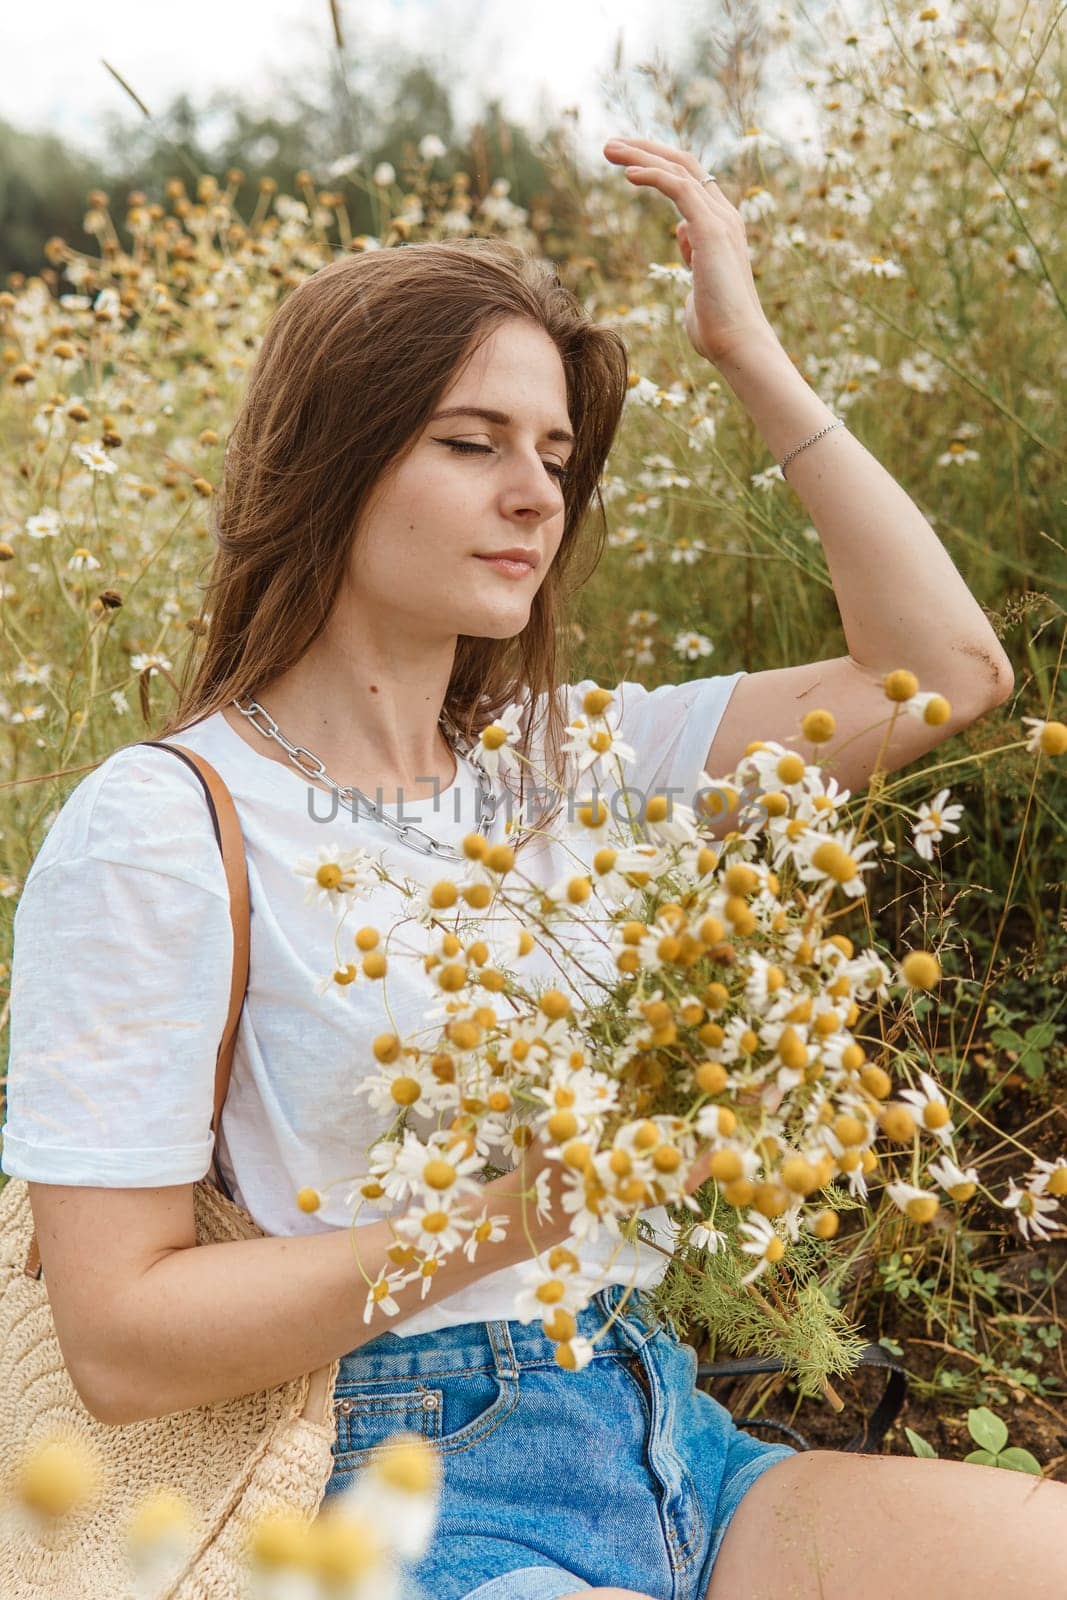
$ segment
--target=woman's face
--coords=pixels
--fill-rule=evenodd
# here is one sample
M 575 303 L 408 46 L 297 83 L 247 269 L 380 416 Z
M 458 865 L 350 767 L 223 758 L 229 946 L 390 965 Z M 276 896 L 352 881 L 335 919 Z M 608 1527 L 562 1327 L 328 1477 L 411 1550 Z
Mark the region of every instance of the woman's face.
M 496 329 L 448 390 L 406 458 L 382 479 L 362 519 L 348 574 L 358 607 L 378 625 L 412 634 L 427 645 L 464 635 L 503 639 L 519 634 L 528 621 L 531 604 L 557 552 L 564 528 L 564 500 L 559 473 L 565 469 L 574 445 L 552 433 L 571 434 L 563 364 L 551 339 L 535 325 L 513 318 Z M 511 548 L 528 552 L 536 563 L 511 576 L 483 558 Z M 503 421 L 470 414 L 442 416 L 442 411 L 471 406 L 499 413 Z

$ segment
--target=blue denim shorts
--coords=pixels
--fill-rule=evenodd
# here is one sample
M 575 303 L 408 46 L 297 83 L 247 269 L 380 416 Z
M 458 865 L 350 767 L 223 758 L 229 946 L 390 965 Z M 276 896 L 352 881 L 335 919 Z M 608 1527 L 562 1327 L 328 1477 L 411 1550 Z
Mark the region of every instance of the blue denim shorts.
M 539 1320 L 472 1322 L 405 1338 L 388 1331 L 342 1358 L 334 1400 L 337 1434 L 327 1496 L 348 1488 L 374 1448 L 397 1431 L 415 1431 L 432 1443 L 443 1467 L 439 1513 L 432 1544 L 420 1562 L 408 1567 L 404 1600 L 552 1600 L 584 1587 L 617 1586 L 639 1590 L 662 1600 L 704 1600 L 719 1546 L 743 1495 L 766 1469 L 794 1452 L 790 1446 L 762 1441 L 736 1427 L 727 1409 L 696 1385 L 697 1353 L 654 1315 L 644 1296 L 610 1284 L 578 1316 L 578 1332 L 591 1340 L 622 1304 L 581 1372 L 561 1370 Z

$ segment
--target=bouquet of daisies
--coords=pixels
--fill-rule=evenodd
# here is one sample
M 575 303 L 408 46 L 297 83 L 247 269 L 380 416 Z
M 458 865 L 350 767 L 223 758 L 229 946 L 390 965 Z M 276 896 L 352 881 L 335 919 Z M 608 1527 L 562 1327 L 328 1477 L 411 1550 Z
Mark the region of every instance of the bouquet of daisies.
M 352 1192 L 356 1204 L 400 1206 L 394 1266 L 368 1282 L 366 1314 L 396 1315 L 395 1291 L 411 1280 L 428 1281 L 450 1252 L 493 1248 L 508 1222 L 477 1207 L 486 1170 L 519 1171 L 534 1140 L 546 1158 L 527 1192 L 541 1219 L 552 1214 L 554 1176 L 567 1227 L 566 1247 L 531 1255 L 513 1315 L 526 1322 L 539 1315 L 563 1368 L 580 1369 L 592 1355 L 574 1320 L 603 1282 L 587 1268 L 588 1247 L 604 1232 L 620 1246 L 638 1236 L 648 1207 L 670 1207 L 673 1252 L 688 1267 L 714 1260 L 719 1277 L 763 1309 L 776 1339 L 788 1329 L 790 1305 L 810 1313 L 810 1297 L 789 1293 L 789 1262 L 810 1260 L 812 1243 L 836 1236 L 842 1210 L 868 1211 L 883 1198 L 917 1224 L 932 1223 L 946 1199 L 962 1204 L 983 1186 L 956 1153 L 954 1107 L 927 1053 L 895 1043 L 912 995 L 937 989 L 942 973 L 935 953 L 915 948 L 896 959 L 837 930 L 838 920 L 863 902 L 866 876 L 877 866 L 876 843 L 862 836 L 879 787 L 874 780 L 858 825 L 844 815 L 849 795 L 819 765 L 777 742 L 754 740 L 732 774 L 712 780 L 694 808 L 654 794 L 626 824 L 615 823 L 597 792 L 584 797 L 568 829 L 594 834 L 590 866 L 547 886 L 525 875 L 514 845 L 467 834 L 464 868 L 429 885 L 397 884 L 426 936 L 417 958 L 441 997 L 426 1013 L 430 1033 L 380 1034 L 357 1092 L 393 1119 L 368 1150 L 368 1169 Z M 594 687 L 567 733 L 580 778 L 600 762 L 621 766 L 631 755 L 611 714 L 612 692 Z M 1030 1172 L 995 1202 L 1015 1211 L 1021 1229 L 1047 1238 L 1067 1188 L 1067 1163 L 1032 1160 Z M 379 857 L 327 848 L 295 867 L 348 914 L 374 877 L 393 882 Z M 347 961 L 335 931 L 336 967 L 319 989 L 388 982 L 390 966 L 378 928 L 362 926 Z M 890 712 L 944 722 L 951 708 L 902 670 L 884 679 Z M 522 761 L 517 706 L 481 734 L 483 756 Z M 960 813 L 942 790 L 915 828 L 924 855 Z M 814 709 L 799 730 L 814 750 L 836 732 L 832 712 Z M 523 966 L 539 951 L 577 981 L 530 981 Z M 1055 740 L 1059 724 L 1043 723 L 1031 738 Z M 322 1197 L 306 1188 L 297 1203 L 315 1211 Z M 733 825 L 720 839 L 710 828 L 724 819 Z

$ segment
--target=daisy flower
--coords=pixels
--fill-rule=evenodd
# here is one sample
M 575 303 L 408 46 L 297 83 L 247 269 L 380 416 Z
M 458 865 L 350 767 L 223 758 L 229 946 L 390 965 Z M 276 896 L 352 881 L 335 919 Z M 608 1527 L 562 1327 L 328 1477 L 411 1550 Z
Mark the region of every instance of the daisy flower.
M 595 784 L 588 793 L 581 795 L 569 795 L 566 819 L 563 823 L 563 831 L 568 838 L 579 837 L 591 848 L 607 843 L 613 832 L 613 826 L 617 825 L 610 806 Z
M 540 1260 L 521 1263 L 517 1269 L 524 1285 L 514 1296 L 515 1319 L 527 1325 L 536 1318 L 547 1319 L 559 1308 L 576 1315 L 584 1307 L 591 1287 L 582 1274 L 565 1270 L 551 1270 Z
M 421 1252 L 446 1255 L 462 1245 L 463 1235 L 449 1209 L 434 1199 L 423 1205 L 410 1206 L 395 1222 L 396 1230 L 411 1240 Z M 469 1219 L 464 1218 L 464 1223 L 469 1226 Z
M 542 1167 L 535 1176 L 533 1185 L 535 1193 L 532 1201 L 536 1220 L 540 1225 L 550 1221 L 553 1215 L 552 1208 L 552 1173 L 548 1168 Z
M 352 983 L 361 980 L 360 970 L 354 963 L 349 963 L 342 967 L 336 968 L 313 982 L 313 992 L 320 998 L 334 988 L 343 989 Z
M 73 453 L 92 474 L 97 475 L 114 474 L 117 470 L 114 462 L 103 447 L 98 445 L 74 446 Z
M 498 968 L 510 968 L 533 950 L 537 943 L 535 934 L 520 921 L 509 913 L 504 913 L 499 918 L 489 921 L 486 927 L 487 942 L 489 946 L 491 964 Z
M 656 658 L 656 641 L 653 635 L 645 634 L 637 637 L 633 640 L 630 649 L 630 658 L 634 665 L 649 665 L 654 663 Z
M 86 547 L 78 547 L 74 551 L 67 563 L 68 569 L 74 571 L 93 570 L 100 569 L 101 563 Z
M 46 507 L 36 514 L 27 519 L 25 526 L 26 533 L 31 537 L 38 540 L 58 536 L 60 529 L 60 518 L 58 513 L 54 508 Z
M 455 1086 L 450 1083 L 443 1083 L 426 1067 L 420 1072 L 418 1064 L 405 1052 L 397 1060 L 383 1066 L 381 1070 L 360 1081 L 352 1090 L 353 1095 L 365 1095 L 371 1109 L 380 1117 L 388 1118 L 396 1115 L 401 1105 L 410 1106 L 417 1103 L 420 1111 L 430 1112 L 455 1108 L 457 1098 Z M 407 1097 L 415 1093 L 411 1085 L 418 1086 L 419 1093 L 413 1100 Z M 401 1091 L 399 1095 L 392 1093 L 398 1083 Z
M 402 1481 L 402 1473 L 390 1482 L 388 1450 L 378 1460 L 376 1451 L 363 1469 L 354 1473 L 352 1484 L 335 1497 L 333 1512 L 341 1529 L 353 1528 L 352 1550 L 373 1550 L 373 1560 L 358 1560 L 358 1575 L 339 1587 L 337 1582 L 297 1572 L 290 1563 L 264 1578 L 258 1574 L 254 1600 L 302 1600 L 323 1594 L 326 1582 L 335 1594 L 342 1593 L 354 1600 L 364 1600 L 371 1594 L 378 1600 L 398 1600 L 409 1591 L 402 1577 L 403 1568 L 420 1561 L 430 1548 L 437 1525 L 440 1492 L 439 1467 L 418 1488 Z M 427 1440 L 420 1440 L 408 1447 L 432 1463 L 437 1461 Z
M 859 845 L 855 844 L 856 830 L 851 829 L 833 839 L 814 833 L 805 834 L 803 842 L 804 857 L 795 863 L 797 875 L 803 882 L 836 883 L 848 897 L 862 896 L 866 891 L 860 874 L 876 866 L 875 861 L 862 861 L 862 857 L 877 848 L 876 840 L 868 840 Z
M 475 1176 L 485 1165 L 485 1157 L 477 1152 L 463 1158 L 449 1142 L 452 1136 L 449 1130 L 433 1131 L 423 1142 L 409 1129 L 405 1129 L 404 1146 L 398 1151 L 392 1147 L 393 1170 L 386 1175 L 375 1172 L 390 1198 L 407 1199 L 409 1190 L 415 1198 L 424 1198 L 428 1194 L 438 1205 L 444 1201 L 446 1194 L 478 1197 L 482 1190 Z M 432 1171 L 433 1183 L 427 1182 L 427 1171 Z M 447 1184 L 442 1188 L 440 1181 L 447 1177 Z
M 879 278 L 896 278 L 902 276 L 902 270 L 899 265 L 891 260 L 876 254 L 862 258 L 858 258 L 852 263 L 853 271 L 859 275 L 872 275 Z
M 1067 1192 L 1067 1157 L 1060 1157 L 1054 1162 L 1034 1157 L 1034 1172 L 1029 1181 L 1029 1187 L 1041 1193 L 1050 1193 L 1058 1197 Z
M 683 564 L 694 565 L 706 552 L 706 547 L 700 540 L 690 540 L 681 536 L 668 554 L 668 560 L 675 565 Z M 686 638 L 694 638 L 701 641 L 700 654 L 706 655 L 711 653 L 713 646 L 700 635 L 687 635 Z
M 1033 1182 L 1023 1189 L 1017 1187 L 1014 1178 L 1010 1178 L 1008 1192 L 1002 1202 L 1004 1208 L 1015 1210 L 1018 1229 L 1024 1240 L 1037 1239 L 1046 1240 L 1051 1237 L 1054 1230 L 1048 1226 L 1048 1222 L 1058 1210 L 1058 1200 L 1041 1192 L 1037 1183 Z
M 710 656 L 714 650 L 713 642 L 702 634 L 696 631 L 680 632 L 674 639 L 671 648 L 686 660 L 694 660 L 698 658 Z
M 902 1213 L 914 1222 L 930 1222 L 940 1208 L 937 1195 L 910 1184 L 902 1182 L 888 1184 L 885 1189 L 891 1201 Z
M 947 450 L 936 458 L 936 465 L 941 466 L 960 466 L 968 462 L 980 460 L 980 455 L 968 447 L 959 440 L 953 440 Z
M 913 831 L 912 843 L 918 854 L 928 861 L 932 860 L 934 844 L 939 842 L 944 831 L 959 833 L 959 828 L 954 819 L 963 814 L 964 807 L 960 804 L 946 805 L 949 794 L 949 789 L 941 789 L 931 803 L 922 802 L 918 808 L 919 820 Z
M 643 891 L 627 880 L 622 869 L 621 852 L 616 850 L 613 864 L 607 871 L 599 871 L 594 864 L 590 874 L 595 894 L 602 904 L 614 908 L 635 908 L 639 905 Z M 615 956 L 624 946 L 621 936 L 621 927 L 616 926 L 612 935 L 614 942 L 612 950 Z
M 737 206 L 744 221 L 757 221 L 778 211 L 778 203 L 772 193 L 761 185 L 753 185 L 745 194 Z
M 962 1170 L 957 1166 L 946 1155 L 935 1161 L 931 1161 L 927 1167 L 927 1174 L 943 1188 L 955 1200 L 962 1201 L 971 1197 L 976 1191 L 978 1180 L 977 1168 L 972 1167 Z
M 627 388 L 625 399 L 628 407 L 632 405 L 641 405 L 658 406 L 660 390 L 652 380 L 642 376 Z
M 131 656 L 130 661 L 131 672 L 138 673 L 148 669 L 153 673 L 159 671 L 172 671 L 172 664 L 169 659 L 157 653 L 142 653 Z
M 305 904 L 324 904 L 336 910 L 343 910 L 351 901 L 368 897 L 375 885 L 375 875 L 368 869 L 374 858 L 360 848 L 344 849 L 332 843 L 319 848 L 316 858 L 300 857 L 292 867 L 295 874 L 310 880 L 304 899 Z
M 479 1244 L 500 1242 L 506 1239 L 509 1216 L 505 1214 L 489 1216 L 484 1208 L 481 1215 L 477 1218 L 462 1247 L 463 1253 L 469 1261 L 474 1262 L 476 1258 L 476 1252 Z
M 688 1234 L 686 1242 L 696 1248 L 704 1250 L 710 1255 L 716 1254 L 720 1248 L 725 1249 L 728 1243 L 727 1234 L 710 1226 L 711 1218 L 694 1224 Z
M 751 1283 L 761 1275 L 769 1265 L 780 1260 L 785 1253 L 786 1245 L 774 1227 L 772 1221 L 758 1212 L 751 1212 L 746 1220 L 739 1225 L 738 1233 L 746 1237 L 741 1247 L 742 1251 L 757 1258 L 757 1265 L 740 1280 L 742 1284 Z
M 928 722 L 927 709 L 933 702 L 947 701 L 945 697 L 935 692 L 920 691 L 911 696 L 906 702 L 900 703 L 903 714 L 907 715 L 921 722 Z M 931 725 L 940 725 L 938 721 Z
M 53 670 L 51 663 L 39 663 L 28 661 L 21 661 L 12 672 L 12 681 L 29 685 L 48 684 Z
M 602 1224 L 611 1235 L 618 1236 L 618 1228 L 613 1215 L 606 1206 L 602 1212 L 588 1204 L 583 1177 L 568 1168 L 563 1171 L 565 1186 L 561 1199 L 562 1210 L 570 1215 L 569 1233 L 573 1242 L 597 1245 Z
M 389 1316 L 396 1316 L 400 1308 L 393 1296 L 393 1291 L 401 1289 L 419 1274 L 406 1274 L 399 1269 L 391 1272 L 383 1269 L 367 1294 L 363 1318 L 365 1325 L 370 1322 L 375 1306 L 379 1307 Z
M 1031 731 L 1026 743 L 1026 750 L 1032 754 L 1062 755 L 1067 749 L 1067 724 L 1057 721 L 1047 721 L 1032 717 L 1024 717 L 1022 720 L 1024 727 L 1029 727 Z
M 693 808 L 671 795 L 660 796 L 653 793 L 645 798 L 649 801 L 664 799 L 666 803 L 666 816 L 661 820 L 643 817 L 643 824 L 653 842 L 680 846 L 694 843 L 697 838 L 696 820 Z
M 792 802 L 798 802 L 804 793 L 804 785 L 816 777 L 814 769 L 808 767 L 802 757 L 779 742 L 772 740 L 757 740 L 754 747 L 738 763 L 737 776 L 743 779 L 754 773 L 763 792 L 784 792 Z
M 921 1089 L 905 1089 L 900 1091 L 899 1098 L 908 1102 L 916 1108 L 923 1126 L 944 1144 L 951 1143 L 954 1126 L 951 1120 L 951 1111 L 940 1088 L 928 1073 L 920 1072 Z
M 804 782 L 807 793 L 795 798 L 795 815 L 821 821 L 827 825 L 836 826 L 838 820 L 837 811 L 851 798 L 851 791 L 840 787 L 836 778 L 813 772 L 809 768 L 805 774 Z
M 496 720 L 482 729 L 475 742 L 471 754 L 472 758 L 481 764 L 489 777 L 495 781 L 501 771 L 507 772 L 519 768 L 520 762 L 515 747 L 521 734 L 521 723 L 523 708 L 519 702 L 511 702 Z
M 592 726 L 584 716 L 579 716 L 566 727 L 567 736 L 561 745 L 561 751 L 574 759 L 579 777 L 598 763 L 610 756 L 622 761 L 634 761 L 635 753 L 634 748 L 617 737 L 619 724 L 612 725 L 605 717 L 594 718 Z

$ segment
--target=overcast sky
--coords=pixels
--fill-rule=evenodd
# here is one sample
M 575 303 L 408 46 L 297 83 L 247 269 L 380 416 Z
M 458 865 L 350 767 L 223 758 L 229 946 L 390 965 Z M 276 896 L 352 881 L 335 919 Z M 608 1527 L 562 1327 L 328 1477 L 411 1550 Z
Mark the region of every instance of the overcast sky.
M 309 81 L 321 82 L 332 41 L 328 0 L 183 0 L 173 7 L 139 0 L 47 0 L 6 0 L 1 28 L 4 70 L 0 78 L 0 116 L 24 129 L 51 129 L 84 148 L 97 149 L 101 112 L 111 111 L 134 126 L 144 119 L 101 63 L 103 57 L 127 80 L 152 112 L 161 111 L 182 88 L 200 105 L 212 90 L 231 88 L 246 97 L 267 99 L 274 75 L 290 77 L 306 66 Z M 463 127 L 492 92 L 498 94 L 510 115 L 537 130 L 547 107 L 581 103 L 578 143 L 590 159 L 604 139 L 630 124 L 607 106 L 597 83 L 609 72 L 619 31 L 623 34 L 625 75 L 633 86 L 643 83 L 632 68 L 657 46 L 674 63 L 697 20 L 709 18 L 708 0 L 540 0 L 529 8 L 512 0 L 339 0 L 348 49 L 375 60 L 388 50 L 391 40 L 419 50 L 441 74 L 454 80 L 453 109 Z

